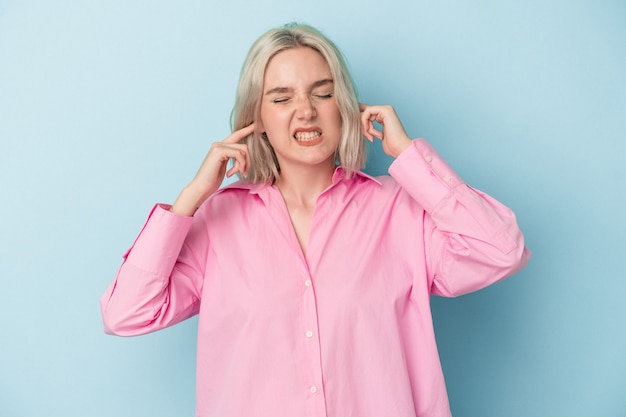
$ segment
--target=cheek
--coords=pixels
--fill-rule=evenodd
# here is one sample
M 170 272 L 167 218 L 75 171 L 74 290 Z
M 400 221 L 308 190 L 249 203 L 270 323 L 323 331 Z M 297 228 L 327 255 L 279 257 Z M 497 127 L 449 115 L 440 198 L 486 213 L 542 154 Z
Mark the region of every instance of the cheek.
M 283 119 L 284 119 L 279 112 L 266 110 L 264 111 L 262 107 L 260 114 L 260 126 L 262 126 L 263 130 L 268 131 L 279 129 L 284 122 Z
M 330 112 L 329 110 L 328 118 L 332 123 L 335 127 L 336 129 L 341 130 L 342 124 L 342 120 L 341 115 L 339 109 L 335 106 Z

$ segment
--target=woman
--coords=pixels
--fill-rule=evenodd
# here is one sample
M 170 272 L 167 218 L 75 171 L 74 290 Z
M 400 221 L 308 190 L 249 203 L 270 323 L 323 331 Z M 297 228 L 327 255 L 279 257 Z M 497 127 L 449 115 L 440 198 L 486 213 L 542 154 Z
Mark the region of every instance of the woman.
M 233 112 L 234 132 L 222 142 L 214 143 L 194 179 L 184 188 L 172 206 L 157 204 L 101 302 L 106 332 L 126 336 L 158 330 L 198 314 L 197 416 L 339 416 L 377 417 L 450 416 L 450 410 L 435 341 L 429 302 L 430 295 L 455 296 L 479 289 L 515 273 L 530 259 L 512 212 L 492 198 L 467 186 L 424 139 L 410 140 L 392 107 L 359 105 L 345 65 L 337 48 L 315 29 L 300 24 L 268 31 L 253 45 L 244 64 Z M 395 158 L 387 176 L 373 178 L 360 172 L 366 156 L 363 138 L 381 140 L 385 152 Z M 241 175 L 243 180 L 218 191 L 224 176 Z

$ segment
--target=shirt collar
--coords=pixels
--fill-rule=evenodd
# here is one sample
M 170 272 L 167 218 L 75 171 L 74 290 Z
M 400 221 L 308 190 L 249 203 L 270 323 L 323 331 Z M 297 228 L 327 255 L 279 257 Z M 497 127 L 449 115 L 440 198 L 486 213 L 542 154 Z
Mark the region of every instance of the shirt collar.
M 254 183 L 243 181 L 237 181 L 222 188 L 217 192 L 234 189 L 248 190 L 250 194 L 259 194 L 260 191 L 272 185 L 272 181 L 265 183 Z M 341 166 L 337 166 L 333 174 L 332 181 L 333 186 L 346 178 L 346 174 Z M 360 177 L 364 179 L 372 181 L 379 185 L 382 185 L 380 181 L 376 178 L 361 171 L 355 171 L 355 177 Z
M 335 170 L 332 180 L 333 185 L 337 184 L 340 181 L 346 179 L 346 174 L 342 167 L 338 166 Z M 379 185 L 382 185 L 380 181 L 376 178 L 361 171 L 356 171 L 354 176 L 363 178 L 374 182 Z

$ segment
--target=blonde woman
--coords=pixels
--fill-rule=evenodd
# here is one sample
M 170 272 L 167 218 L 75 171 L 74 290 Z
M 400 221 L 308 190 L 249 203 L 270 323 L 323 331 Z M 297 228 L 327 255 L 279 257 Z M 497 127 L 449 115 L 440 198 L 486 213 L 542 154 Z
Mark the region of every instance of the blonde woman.
M 213 144 L 198 172 L 172 205 L 156 205 L 101 302 L 106 333 L 130 336 L 158 330 L 199 314 L 197 361 L 197 417 L 285 416 L 425 417 L 451 416 L 434 335 L 429 300 L 431 294 L 451 297 L 477 290 L 521 270 L 530 257 L 512 211 L 490 197 L 466 185 L 424 139 L 410 139 L 392 107 L 359 104 L 343 58 L 334 44 L 314 28 L 304 25 L 290 25 L 265 32 L 252 47 L 244 64 L 232 115 L 233 133 L 222 141 Z M 364 139 L 381 140 L 385 152 L 395 159 L 387 176 L 373 178 L 361 172 L 365 159 Z M 220 189 L 224 176 L 240 175 L 241 181 Z

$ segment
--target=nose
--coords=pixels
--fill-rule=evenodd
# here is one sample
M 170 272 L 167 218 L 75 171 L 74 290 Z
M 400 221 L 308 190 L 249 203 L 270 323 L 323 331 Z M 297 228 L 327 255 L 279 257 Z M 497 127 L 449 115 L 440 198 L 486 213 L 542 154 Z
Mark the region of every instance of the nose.
M 316 116 L 316 112 L 314 104 L 311 97 L 307 96 L 301 96 L 297 101 L 296 115 L 299 119 L 308 120 L 312 119 Z

